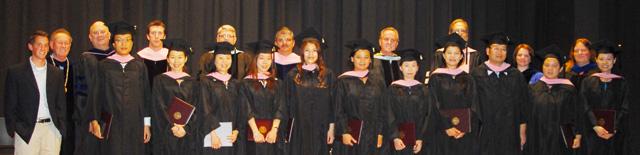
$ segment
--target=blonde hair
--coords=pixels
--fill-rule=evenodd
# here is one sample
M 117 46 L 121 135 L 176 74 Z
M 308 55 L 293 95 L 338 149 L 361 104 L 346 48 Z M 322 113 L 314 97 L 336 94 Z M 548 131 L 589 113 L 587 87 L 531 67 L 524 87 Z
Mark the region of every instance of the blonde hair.
M 399 40 L 399 34 L 398 30 L 391 26 L 383 28 L 380 32 L 379 38 L 382 38 L 384 34 L 385 31 L 390 31 L 394 32 L 397 40 Z
M 55 40 L 56 36 L 56 35 L 61 34 L 67 35 L 70 39 L 70 41 L 72 41 L 72 37 L 70 33 L 70 32 L 63 28 L 59 28 L 55 30 L 51 33 L 50 38 L 50 40 Z
M 227 24 L 220 26 L 218 30 L 217 29 L 217 34 L 221 33 L 223 31 L 229 31 L 234 33 L 234 34 L 236 33 L 236 29 L 232 26 Z
M 461 23 L 464 24 L 465 28 L 469 29 L 468 28 L 469 26 L 467 21 L 463 20 L 465 19 L 458 18 L 458 19 L 453 20 L 450 25 L 449 28 L 449 33 L 452 33 L 453 28 L 457 23 Z

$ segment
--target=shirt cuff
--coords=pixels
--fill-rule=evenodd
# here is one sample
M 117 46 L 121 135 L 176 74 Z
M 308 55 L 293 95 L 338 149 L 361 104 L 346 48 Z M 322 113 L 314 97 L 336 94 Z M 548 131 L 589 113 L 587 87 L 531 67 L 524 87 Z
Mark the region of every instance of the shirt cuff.
M 151 117 L 144 117 L 144 125 L 146 126 L 150 126 L 151 124 Z

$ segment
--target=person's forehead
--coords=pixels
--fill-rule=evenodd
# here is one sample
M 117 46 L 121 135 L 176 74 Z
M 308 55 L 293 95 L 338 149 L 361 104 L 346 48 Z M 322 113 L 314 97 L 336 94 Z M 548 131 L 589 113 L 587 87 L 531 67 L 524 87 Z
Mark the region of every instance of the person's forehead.
M 68 35 L 64 33 L 58 33 L 56 34 L 55 34 L 51 40 L 52 41 L 56 42 L 65 41 L 69 41 L 71 40 L 71 36 Z
M 386 37 L 390 37 L 397 38 L 399 34 L 392 30 L 386 30 L 384 31 L 383 32 L 383 37 L 388 38 Z
M 166 29 L 162 26 L 152 26 L 148 28 L 150 29 L 148 30 L 155 31 L 153 30 L 158 31 L 162 31 Z
M 130 34 L 119 34 L 115 35 L 115 38 L 132 38 L 132 35 Z
M 36 36 L 34 39 L 35 42 L 41 42 L 39 43 L 45 42 L 45 43 L 49 41 L 47 37 L 43 36 Z
M 108 31 L 108 27 L 105 25 L 99 24 L 95 24 L 97 25 L 93 25 L 90 29 L 91 32 L 102 31 Z
M 234 35 L 236 34 L 232 31 L 228 30 L 223 30 L 218 33 L 219 34 L 230 34 Z
M 468 26 L 464 23 L 462 22 L 458 22 L 453 25 L 453 29 L 466 29 L 467 27 Z

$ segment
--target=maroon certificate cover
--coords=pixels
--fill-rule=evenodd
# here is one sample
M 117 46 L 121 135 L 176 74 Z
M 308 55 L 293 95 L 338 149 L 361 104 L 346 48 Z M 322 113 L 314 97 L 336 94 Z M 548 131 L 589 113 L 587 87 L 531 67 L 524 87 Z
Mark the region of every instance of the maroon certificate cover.
M 573 129 L 573 125 L 571 124 L 563 124 L 565 125 L 561 125 L 561 132 L 564 143 L 567 148 L 571 149 L 573 145 L 573 141 L 575 137 L 575 133 Z
M 415 145 L 416 140 L 415 123 L 407 122 L 403 123 L 401 123 L 398 125 L 399 137 L 397 138 L 400 138 L 406 146 L 411 146 Z
M 167 111 L 167 113 L 173 123 L 181 125 L 183 125 L 187 124 L 193 114 L 195 110 L 194 106 L 188 103 L 177 97 L 174 97 Z
M 273 120 L 271 119 L 255 119 L 255 122 L 258 129 L 261 134 L 262 134 L 265 138 L 267 134 L 271 129 L 273 124 Z M 247 129 L 248 141 L 255 141 L 253 137 L 253 133 L 250 127 Z
M 607 109 L 596 109 L 592 110 L 596 118 L 596 125 L 600 126 L 604 128 L 610 133 L 614 133 L 616 132 L 615 127 L 615 122 L 616 112 L 615 110 Z
M 295 121 L 295 118 L 290 118 L 288 121 L 287 127 L 287 131 L 284 138 L 285 142 L 286 143 L 290 142 L 291 138 L 294 125 Z
M 350 119 L 348 122 L 347 132 L 359 143 L 360 141 L 360 136 L 363 128 L 364 122 L 365 121 L 353 119 Z
M 101 112 L 101 119 L 100 124 L 102 129 L 102 133 L 101 133 L 104 138 L 104 139 L 108 139 L 111 127 L 112 118 L 112 114 L 111 114 L 107 112 Z
M 472 132 L 471 129 L 471 109 L 469 108 L 459 108 L 457 109 L 451 109 L 441 110 L 442 115 L 449 119 L 450 119 L 451 124 L 457 129 L 461 131 L 461 132 L 468 133 Z

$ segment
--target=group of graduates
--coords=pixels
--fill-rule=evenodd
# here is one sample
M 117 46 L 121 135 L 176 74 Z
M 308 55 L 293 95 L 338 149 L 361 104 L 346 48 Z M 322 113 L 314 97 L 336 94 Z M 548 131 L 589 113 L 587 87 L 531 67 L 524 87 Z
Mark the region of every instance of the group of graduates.
M 91 25 L 89 35 L 93 48 L 81 54 L 80 59 L 73 62 L 65 57 L 70 48 L 55 49 L 47 58 L 47 65 L 60 69 L 64 75 L 66 99 L 68 110 L 61 115 L 69 116 L 67 125 L 58 127 L 62 136 L 62 154 L 93 154 L 116 155 L 148 154 L 161 155 L 191 154 L 268 155 L 333 154 L 338 155 L 406 154 L 459 155 L 494 155 L 593 154 L 622 155 L 631 147 L 626 144 L 629 86 L 622 76 L 611 73 L 622 47 L 609 41 L 592 42 L 579 38 L 569 52 L 553 45 L 536 51 L 527 44 L 519 44 L 513 52 L 508 52 L 508 47 L 513 45 L 512 39 L 504 33 L 495 33 L 484 36 L 485 50 L 478 51 L 468 46 L 468 22 L 457 18 L 450 24 L 449 35 L 436 39 L 437 48 L 431 62 L 423 58 L 422 52 L 415 49 L 397 49 L 400 34 L 394 27 L 386 27 L 380 31 L 379 47 L 362 38 L 347 42 L 352 70 L 337 74 L 327 67 L 324 56 L 329 48 L 321 34 L 311 27 L 296 35 L 287 27 L 280 28 L 275 35 L 275 41 L 261 40 L 247 44 L 248 52 L 239 50 L 235 28 L 225 24 L 218 29 L 215 42 L 210 43 L 199 58 L 194 58 L 195 53 L 187 40 L 166 38 L 164 22 L 157 20 L 152 21 L 146 26 L 149 46 L 133 54 L 133 43 L 136 27 L 124 22 L 105 23 L 99 20 Z M 176 97 L 194 106 L 195 110 L 186 124 L 175 124 L 168 111 Z M 614 122 L 604 122 L 593 110 L 614 110 Z M 232 133 L 227 136 L 217 135 L 215 131 L 223 123 L 231 123 Z M 542 62 L 541 72 L 530 64 L 536 57 Z M 108 135 L 104 135 L 106 116 L 111 120 Z M 505 62 L 510 53 L 514 53 L 514 65 Z M 70 47 L 70 33 L 52 33 L 52 45 L 57 34 L 67 35 Z M 189 61 L 199 61 L 195 68 L 186 67 Z M 233 146 L 222 146 L 222 141 L 231 141 Z M 613 130 L 604 128 L 611 123 L 615 124 Z

